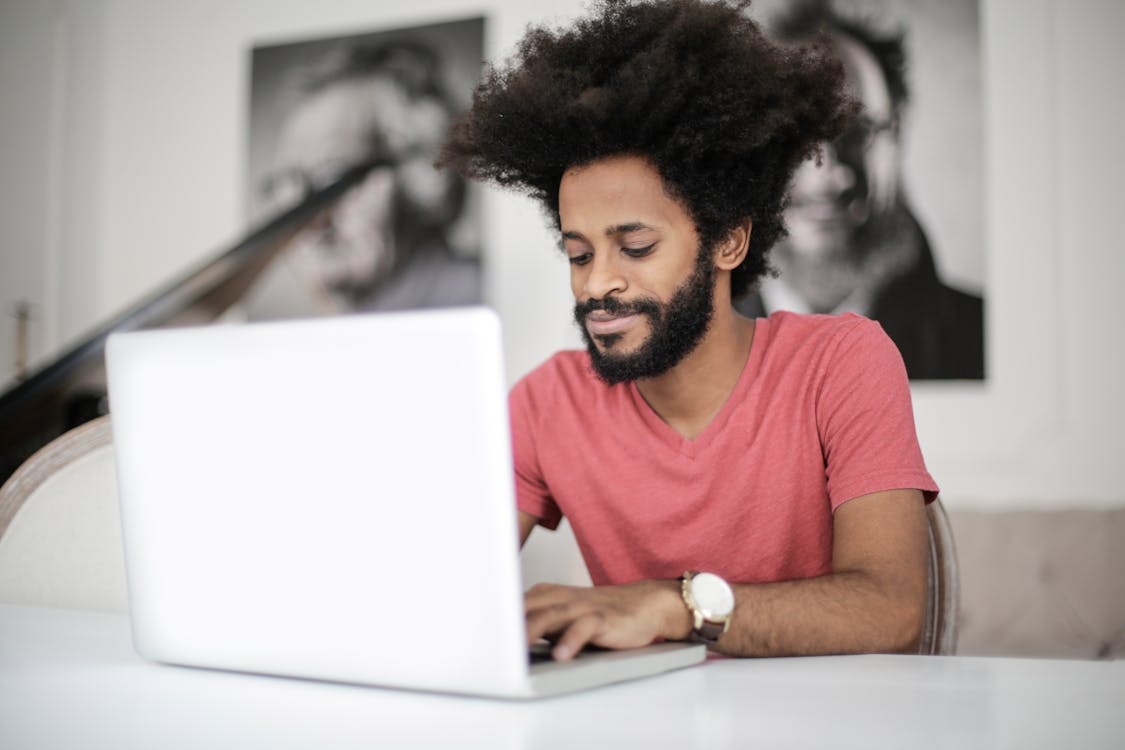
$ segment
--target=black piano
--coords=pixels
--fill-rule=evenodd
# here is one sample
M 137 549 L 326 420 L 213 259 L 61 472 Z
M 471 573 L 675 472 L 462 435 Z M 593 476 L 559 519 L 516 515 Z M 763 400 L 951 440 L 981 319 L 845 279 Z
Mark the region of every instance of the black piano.
M 284 248 L 304 228 L 335 203 L 350 188 L 382 163 L 376 162 L 353 167 L 337 181 L 250 233 L 245 239 L 189 271 L 96 330 L 79 343 L 0 394 L 0 485 L 34 452 L 67 431 L 108 412 L 105 382 L 104 346 L 109 335 L 113 332 L 180 325 L 216 319 L 236 303 Z

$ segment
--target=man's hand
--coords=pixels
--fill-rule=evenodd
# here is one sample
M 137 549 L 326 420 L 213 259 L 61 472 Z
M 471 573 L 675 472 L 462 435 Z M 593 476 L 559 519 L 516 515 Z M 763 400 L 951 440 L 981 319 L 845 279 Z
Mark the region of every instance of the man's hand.
M 556 642 L 551 654 L 559 661 L 569 660 L 588 644 L 616 649 L 646 646 L 659 639 L 678 640 L 686 638 L 691 630 L 690 616 L 681 596 L 679 581 L 641 581 L 630 584 L 589 588 L 542 584 L 533 587 L 525 594 L 525 604 L 529 645 L 544 637 Z

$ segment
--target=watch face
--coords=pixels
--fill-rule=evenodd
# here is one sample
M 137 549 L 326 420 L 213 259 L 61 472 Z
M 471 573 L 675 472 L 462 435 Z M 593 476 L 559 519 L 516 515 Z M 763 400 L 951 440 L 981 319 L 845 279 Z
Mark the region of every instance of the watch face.
M 723 579 L 716 575 L 709 573 L 699 573 L 691 578 L 691 592 L 696 604 L 707 620 L 717 620 L 725 618 L 730 615 L 734 607 L 734 598 L 732 589 Z

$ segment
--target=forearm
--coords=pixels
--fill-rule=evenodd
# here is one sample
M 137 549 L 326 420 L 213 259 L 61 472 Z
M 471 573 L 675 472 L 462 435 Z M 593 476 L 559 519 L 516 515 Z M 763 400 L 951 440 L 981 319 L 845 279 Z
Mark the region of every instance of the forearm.
M 922 494 L 915 490 L 893 490 L 861 497 L 844 504 L 834 516 L 833 573 L 815 578 L 776 583 L 734 586 L 736 603 L 729 630 L 719 641 L 718 650 L 729 654 L 761 656 L 913 651 L 917 644 L 925 611 L 927 524 Z
M 913 651 L 916 647 L 924 614 L 924 585 L 894 584 L 878 580 L 865 571 L 835 573 L 812 579 L 777 583 L 734 586 L 736 605 L 729 629 L 719 640 L 716 649 L 725 654 L 741 656 L 768 656 Z
M 716 650 L 730 656 L 779 656 L 887 652 L 911 652 L 916 648 L 924 612 L 923 591 L 913 586 L 889 587 L 866 572 L 835 573 L 812 579 L 776 583 L 732 585 L 736 603 L 729 627 L 716 644 Z M 663 635 L 668 640 L 683 640 L 690 636 L 691 617 L 678 593 L 679 581 L 665 581 L 661 587 Z

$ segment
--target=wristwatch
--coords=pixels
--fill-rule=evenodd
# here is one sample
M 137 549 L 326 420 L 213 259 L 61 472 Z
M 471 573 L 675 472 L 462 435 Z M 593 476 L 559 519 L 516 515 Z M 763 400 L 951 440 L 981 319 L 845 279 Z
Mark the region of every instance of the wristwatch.
M 710 645 L 715 644 L 723 633 L 728 629 L 735 603 L 733 591 L 728 583 L 720 577 L 712 573 L 688 571 L 681 578 L 681 591 L 683 599 L 693 618 L 692 639 Z

